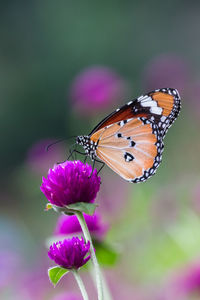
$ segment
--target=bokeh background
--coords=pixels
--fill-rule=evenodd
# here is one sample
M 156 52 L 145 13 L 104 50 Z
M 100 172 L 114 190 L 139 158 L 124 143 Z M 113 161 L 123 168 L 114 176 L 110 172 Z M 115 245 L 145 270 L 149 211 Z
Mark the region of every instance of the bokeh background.
M 55 163 L 66 159 L 70 146 L 74 143 L 73 139 L 53 146 L 45 153 L 45 146 L 57 139 L 89 133 L 99 120 L 117 107 L 144 93 L 156 88 L 173 87 L 178 89 L 182 98 L 182 110 L 180 116 L 169 131 L 165 139 L 165 149 L 162 163 L 155 176 L 145 183 L 136 185 L 125 182 L 106 167 L 101 171 L 102 183 L 98 199 L 99 206 L 98 210 L 104 220 L 110 227 L 105 240 L 118 252 L 118 261 L 104 268 L 114 299 L 149 300 L 200 299 L 200 191 L 199 160 L 200 146 L 199 132 L 200 126 L 200 41 L 199 37 L 200 23 L 200 1 L 171 0 L 167 1 L 80 1 L 1 1 L 0 18 L 0 77 L 1 179 L 0 196 L 1 200 L 0 221 L 0 299 L 40 300 L 71 299 L 68 293 L 76 291 L 76 286 L 70 276 L 65 278 L 55 290 L 47 279 L 47 268 L 52 264 L 47 257 L 45 242 L 48 237 L 52 235 L 58 216 L 53 212 L 44 212 L 46 201 L 40 190 L 42 176 L 46 176 L 48 168 Z M 87 275 L 82 272 L 87 283 Z

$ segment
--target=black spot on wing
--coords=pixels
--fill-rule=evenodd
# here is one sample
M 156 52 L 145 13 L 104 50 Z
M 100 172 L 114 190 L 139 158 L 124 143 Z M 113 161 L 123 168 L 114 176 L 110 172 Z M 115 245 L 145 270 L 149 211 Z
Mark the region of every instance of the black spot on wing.
M 134 160 L 134 156 L 130 153 L 126 152 L 125 151 L 124 158 L 126 162 L 130 162 Z

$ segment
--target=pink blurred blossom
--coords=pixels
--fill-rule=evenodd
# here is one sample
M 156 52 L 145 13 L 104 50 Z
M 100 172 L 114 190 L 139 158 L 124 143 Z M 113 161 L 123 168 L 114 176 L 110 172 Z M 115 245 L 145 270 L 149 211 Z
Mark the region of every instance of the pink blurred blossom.
M 119 76 L 116 72 L 109 68 L 104 66 L 93 66 L 86 69 L 79 73 L 72 83 L 70 95 L 73 103 L 77 109 L 81 111 L 81 113 L 89 114 L 97 112 L 98 109 L 103 109 L 111 104 L 111 103 L 116 102 L 120 99 L 125 95 L 126 87 L 125 81 Z
M 28 150 L 27 157 L 26 161 L 28 166 L 33 173 L 39 174 L 39 175 L 47 172 L 49 168 L 57 162 L 60 162 L 64 156 L 64 149 L 63 145 L 59 144 L 54 145 L 50 148 L 48 152 L 46 151 L 46 147 L 54 141 L 50 139 L 44 139 L 38 141 L 32 145 L 30 149 Z
M 194 295 L 198 296 L 197 299 L 200 299 L 200 260 L 198 261 L 193 263 L 184 268 L 184 269 L 180 270 L 178 274 L 172 278 L 169 285 L 165 288 L 163 292 L 164 292 L 159 299 L 162 300 L 187 300 Z
M 155 89 L 169 87 L 178 89 L 181 94 L 185 89 L 187 87 L 189 74 L 187 64 L 184 59 L 174 54 L 170 54 L 166 53 L 156 57 L 149 61 L 149 62 L 144 70 L 142 75 L 146 91 L 154 90 Z

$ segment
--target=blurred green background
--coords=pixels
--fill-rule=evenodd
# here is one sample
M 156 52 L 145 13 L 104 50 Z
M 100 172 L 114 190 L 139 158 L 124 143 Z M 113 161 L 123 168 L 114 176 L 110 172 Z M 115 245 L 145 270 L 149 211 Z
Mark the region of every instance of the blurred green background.
M 1 108 L 0 112 L 1 144 L 0 150 L 1 162 L 1 186 L 0 239 L 1 243 L 0 282 L 0 299 L 52 299 L 57 292 L 65 290 L 65 284 L 53 290 L 47 278 L 46 270 L 50 263 L 46 256 L 45 239 L 52 234 L 57 218 L 56 213 L 44 211 L 46 201 L 39 189 L 42 176 L 46 176 L 48 168 L 57 162 L 66 159 L 70 145 L 73 141 L 53 146 L 47 154 L 44 148 L 50 141 L 75 135 L 88 134 L 100 119 L 124 103 L 155 88 L 172 87 L 179 89 L 182 100 L 182 109 L 179 117 L 166 136 L 163 161 L 155 176 L 143 184 L 131 185 L 124 181 L 106 167 L 102 170 L 101 175 L 103 183 L 98 198 L 99 210 L 110 225 L 107 241 L 121 252 L 119 262 L 106 270 L 114 295 L 117 281 L 123 296 L 119 296 L 119 290 L 114 299 L 164 299 L 169 292 L 171 299 L 200 299 L 200 215 L 200 190 L 199 161 L 200 145 L 199 133 L 200 119 L 200 57 L 200 5 L 199 1 L 114 1 L 50 1 L 1 1 L 0 20 L 0 90 Z M 82 95 L 74 96 L 73 92 L 77 87 L 77 76 L 87 76 L 87 71 L 91 68 L 105 68 L 116 75 L 121 84 L 120 96 L 110 101 L 106 98 L 104 105 L 97 105 L 91 108 Z M 191 274 L 195 270 L 188 289 L 184 280 L 179 280 L 180 274 Z M 176 280 L 183 282 L 184 292 L 174 287 Z

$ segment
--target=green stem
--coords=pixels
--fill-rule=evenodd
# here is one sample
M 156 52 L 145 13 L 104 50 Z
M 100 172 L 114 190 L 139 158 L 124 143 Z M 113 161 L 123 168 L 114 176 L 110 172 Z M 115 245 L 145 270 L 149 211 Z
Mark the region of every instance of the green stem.
M 101 276 L 103 288 L 104 298 L 104 300 L 113 300 L 112 296 L 107 283 L 105 278 L 103 274 L 103 272 L 101 272 Z M 94 273 L 93 269 L 90 268 L 91 279 L 92 278 L 94 281 Z
M 79 287 L 84 300 L 89 300 L 88 295 L 86 291 L 85 287 L 81 278 L 77 270 L 75 269 L 73 269 L 72 272 L 76 280 Z
M 103 290 L 101 274 L 100 269 L 95 253 L 92 241 L 87 225 L 83 216 L 82 212 L 76 212 L 76 215 L 78 219 L 82 229 L 86 242 L 89 241 L 90 243 L 90 249 L 91 259 L 93 263 L 95 273 L 96 277 L 96 281 L 98 296 L 98 300 L 103 300 Z

